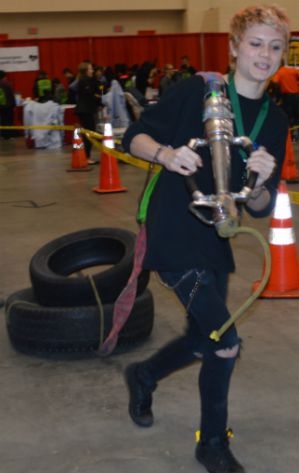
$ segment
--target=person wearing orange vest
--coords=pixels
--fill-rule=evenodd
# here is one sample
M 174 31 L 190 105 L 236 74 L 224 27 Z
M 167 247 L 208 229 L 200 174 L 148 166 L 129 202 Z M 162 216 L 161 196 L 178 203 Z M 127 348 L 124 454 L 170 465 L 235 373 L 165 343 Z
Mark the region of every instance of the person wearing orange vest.
M 299 124 L 299 69 L 298 69 L 284 65 L 282 65 L 275 75 L 272 77 L 271 82 L 278 85 L 282 101 L 281 105 L 288 117 L 290 126 L 291 127 L 295 126 Z

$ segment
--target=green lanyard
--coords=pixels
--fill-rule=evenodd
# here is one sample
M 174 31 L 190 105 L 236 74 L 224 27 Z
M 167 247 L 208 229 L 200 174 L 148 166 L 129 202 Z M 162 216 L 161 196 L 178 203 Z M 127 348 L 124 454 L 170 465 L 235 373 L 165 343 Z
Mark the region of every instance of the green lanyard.
M 239 136 L 244 136 L 245 134 L 243 123 L 242 114 L 239 99 L 236 90 L 233 75 L 229 73 L 229 80 L 228 89 L 233 111 L 234 113 L 237 132 Z M 267 94 L 265 94 L 264 99 L 257 117 L 253 127 L 249 135 L 249 137 L 253 143 L 254 143 L 262 127 L 268 113 L 269 107 L 269 98 Z M 240 148 L 239 152 L 244 162 L 246 162 L 248 156 L 244 150 Z

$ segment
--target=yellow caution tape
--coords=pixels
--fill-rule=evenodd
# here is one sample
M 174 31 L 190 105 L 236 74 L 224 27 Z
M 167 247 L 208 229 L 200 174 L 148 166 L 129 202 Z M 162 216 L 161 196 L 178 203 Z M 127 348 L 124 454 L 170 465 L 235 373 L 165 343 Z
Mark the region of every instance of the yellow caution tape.
M 114 149 L 108 148 L 99 142 L 104 140 L 105 136 L 96 132 L 86 129 L 80 128 L 80 133 L 85 134 L 88 139 L 99 149 L 103 151 L 109 152 L 110 155 L 126 163 L 134 166 L 144 170 L 148 170 L 150 163 L 126 153 L 121 152 Z M 78 127 L 71 125 L 28 125 L 26 126 L 0 126 L 0 129 L 7 130 L 9 129 L 14 130 L 38 129 L 42 130 L 47 129 L 68 131 L 72 131 Z M 295 192 L 289 191 L 290 200 L 292 204 L 299 204 L 299 192 Z M 153 172 L 155 173 L 160 171 L 161 167 L 160 165 L 155 164 L 153 168 Z M 217 341 L 218 336 L 217 332 L 213 332 L 211 335 L 212 338 Z M 122 140 L 114 140 L 115 144 L 120 144 Z M 291 128 L 293 129 L 299 128 L 299 126 Z
M 35 129 L 42 129 L 40 130 L 48 129 L 57 130 L 72 131 L 76 128 L 72 125 L 29 125 L 23 126 L 19 125 L 21 126 L 0 126 L 0 129 L 7 130 L 15 130 L 20 129 L 18 130 Z
M 121 152 L 114 149 L 109 148 L 100 143 L 97 139 L 103 140 L 104 136 L 97 133 L 82 129 L 81 132 L 85 134 L 88 139 L 99 149 L 108 153 L 112 156 L 126 163 L 145 170 L 149 170 L 150 163 L 126 153 Z M 161 169 L 161 165 L 154 165 L 153 172 L 157 172 Z
M 289 191 L 288 192 L 290 198 L 290 202 L 293 204 L 297 204 L 298 206 L 299 202 L 299 192 Z
M 105 138 L 105 136 L 104 135 L 94 131 L 89 130 L 82 128 L 81 127 L 80 132 L 84 134 L 88 135 L 90 136 L 86 136 L 90 139 L 91 138 L 95 138 L 99 140 L 104 140 Z M 114 143 L 119 144 L 121 144 L 121 140 L 115 139 L 114 138 Z
M 34 129 L 45 130 L 43 129 L 57 130 L 72 131 L 76 128 L 79 128 L 81 134 L 85 134 L 88 139 L 99 149 L 108 152 L 112 156 L 122 161 L 139 168 L 146 170 L 148 170 L 150 163 L 126 153 L 121 152 L 104 146 L 103 144 L 98 141 L 105 139 L 105 136 L 96 132 L 71 125 L 31 125 L 23 126 L 0 126 L 0 129 L 7 130 L 7 129 L 16 130 L 26 130 L 26 129 L 30 130 Z M 156 164 L 153 168 L 153 172 L 158 172 L 162 167 Z M 115 144 L 119 144 L 122 142 L 119 140 L 114 140 Z

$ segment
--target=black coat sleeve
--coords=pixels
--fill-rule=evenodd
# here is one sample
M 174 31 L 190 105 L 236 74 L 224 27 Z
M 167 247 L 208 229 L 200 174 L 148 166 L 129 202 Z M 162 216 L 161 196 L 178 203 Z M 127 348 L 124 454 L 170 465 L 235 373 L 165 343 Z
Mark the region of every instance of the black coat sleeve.
M 273 175 L 266 181 L 265 186 L 270 193 L 271 197 L 270 201 L 267 207 L 260 211 L 255 211 L 246 206 L 245 206 L 248 213 L 255 218 L 261 218 L 269 216 L 273 209 L 274 208 L 277 194 L 277 188 L 280 181 L 283 163 L 286 151 L 286 144 L 288 132 L 288 122 L 287 118 L 283 112 L 272 105 L 269 116 L 268 128 L 268 132 L 270 143 L 266 148 L 269 153 L 275 157 L 276 165 Z
M 173 143 L 175 135 L 181 127 L 181 121 L 188 117 L 194 108 L 194 98 L 202 96 L 203 92 L 203 79 L 198 76 L 194 76 L 189 79 L 183 80 L 174 85 L 168 89 L 156 105 L 148 105 L 137 122 L 133 122 L 126 132 L 123 138 L 123 146 L 126 151 L 130 153 L 130 145 L 133 138 L 139 134 L 147 134 L 161 144 L 168 145 Z

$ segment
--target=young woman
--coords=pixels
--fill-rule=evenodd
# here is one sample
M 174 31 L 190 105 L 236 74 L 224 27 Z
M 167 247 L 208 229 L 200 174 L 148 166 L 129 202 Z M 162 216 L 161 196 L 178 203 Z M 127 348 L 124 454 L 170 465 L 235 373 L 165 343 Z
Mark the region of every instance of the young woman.
M 77 99 L 76 112 L 79 118 L 82 127 L 89 130 L 95 131 L 96 125 L 96 114 L 100 101 L 100 96 L 97 89 L 95 80 L 93 76 L 93 67 L 91 63 L 87 62 L 83 62 L 79 65 L 78 72 Z M 89 164 L 94 164 L 97 162 L 91 159 L 90 159 L 92 147 L 91 143 L 84 134 L 84 144 L 87 157 Z
M 144 261 L 144 268 L 157 271 L 163 281 L 174 289 L 179 299 L 187 309 L 188 326 L 184 335 L 172 341 L 147 360 L 129 365 L 125 374 L 130 396 L 129 407 L 130 416 L 137 425 L 147 428 L 153 424 L 152 394 L 161 379 L 200 358 L 202 362 L 199 378 L 199 387 L 201 403 L 200 439 L 196 447 L 196 458 L 211 473 L 244 473 L 244 469 L 230 451 L 227 428 L 229 385 L 240 343 L 235 326 L 228 330 L 218 343 L 210 340 L 209 335 L 213 329 L 220 327 L 230 317 L 226 304 L 228 274 L 235 270 L 229 239 L 219 237 L 214 227 L 206 225 L 192 215 L 188 209 L 190 197 L 185 181 L 185 176 L 194 175 L 199 189 L 205 194 L 214 194 L 214 182 L 209 151 L 204 147 L 199 155 L 186 146 L 191 138 L 204 136 L 202 116 L 204 103 L 205 83 L 201 76 L 196 75 L 170 88 L 157 105 L 145 111 L 138 122 L 133 123 L 126 133 L 123 142 L 126 150 L 148 161 L 158 162 L 163 168 L 150 200 L 147 221 L 147 237 L 148 245 Z M 288 43 L 289 29 L 289 20 L 280 8 L 273 6 L 248 7 L 232 17 L 230 35 L 231 74 L 225 78 L 228 96 L 231 100 L 235 117 L 235 136 L 239 136 L 242 128 L 244 134 L 250 137 L 255 127 L 256 148 L 247 159 L 234 147 L 231 152 L 231 175 L 230 190 L 237 193 L 242 188 L 248 170 L 258 172 L 258 178 L 254 189 L 246 205 L 247 211 L 254 217 L 268 216 L 273 207 L 284 154 L 288 125 L 286 115 L 263 93 L 268 81 L 278 68 Z M 260 125 L 256 134 L 256 122 Z

